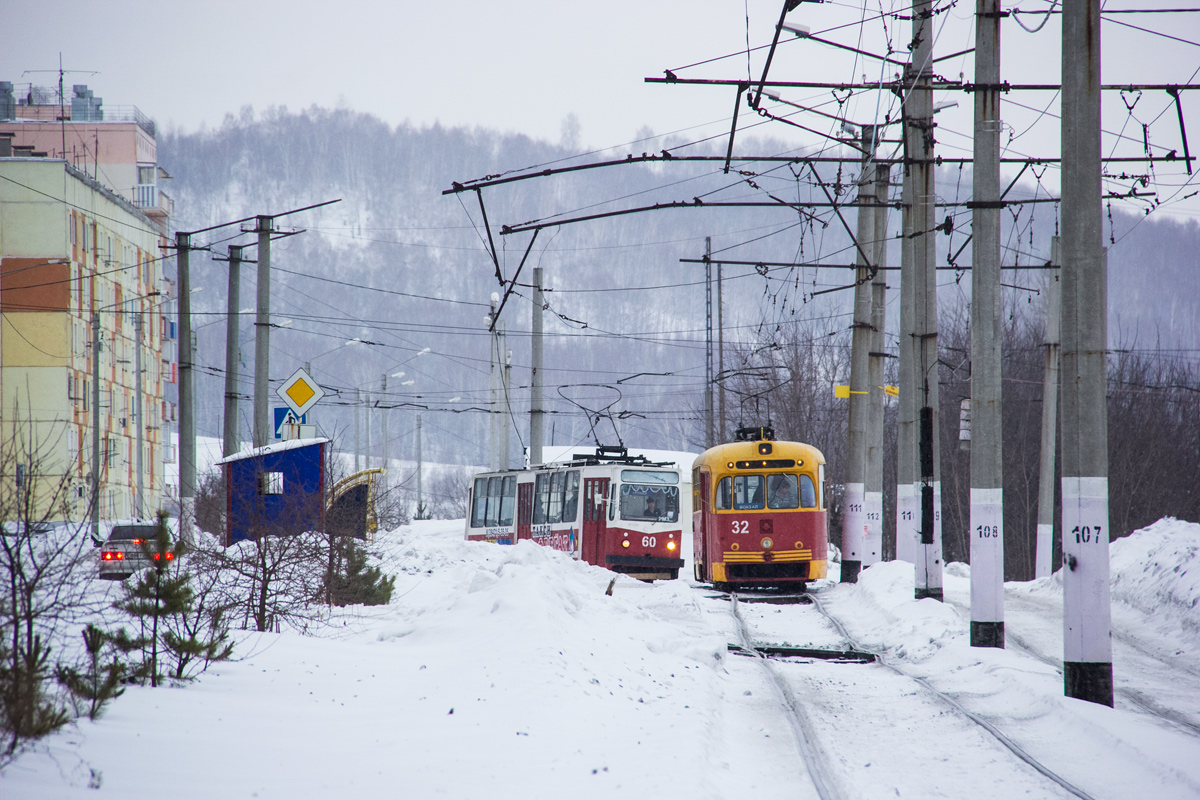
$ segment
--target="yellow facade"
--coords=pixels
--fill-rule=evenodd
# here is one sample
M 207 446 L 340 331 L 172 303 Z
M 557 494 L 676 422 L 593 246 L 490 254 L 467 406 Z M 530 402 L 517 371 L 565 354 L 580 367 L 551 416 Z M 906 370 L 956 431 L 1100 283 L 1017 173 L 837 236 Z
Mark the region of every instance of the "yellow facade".
M 136 516 L 137 454 L 138 430 L 134 419 L 137 379 L 133 358 L 140 347 L 142 358 L 143 515 L 151 515 L 164 504 L 163 460 L 167 431 L 163 419 L 164 384 L 173 352 L 163 352 L 165 287 L 161 258 L 165 232 L 160 222 L 59 159 L 0 157 L 0 420 L 0 472 L 17 471 L 42 483 L 35 518 L 82 520 L 89 516 L 93 497 L 98 496 L 103 520 Z M 98 417 L 101 459 L 95 476 L 92 461 L 93 408 L 92 389 L 98 378 L 101 400 Z M 12 518 L 14 481 L 0 479 L 0 516 Z M 102 346 L 98 362 L 93 362 L 92 321 L 99 318 Z M 132 312 L 140 312 L 145 323 L 140 341 L 135 336 Z

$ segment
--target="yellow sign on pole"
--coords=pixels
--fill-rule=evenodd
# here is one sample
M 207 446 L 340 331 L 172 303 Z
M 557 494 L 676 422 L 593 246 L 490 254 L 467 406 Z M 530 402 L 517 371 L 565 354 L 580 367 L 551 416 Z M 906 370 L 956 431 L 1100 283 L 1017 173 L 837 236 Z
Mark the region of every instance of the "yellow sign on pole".
M 292 376 L 279 387 L 277 394 L 297 416 L 301 417 L 324 396 L 325 392 L 303 369 L 298 369 Z
M 869 392 L 852 391 L 848 385 L 840 385 L 834 384 L 834 396 L 838 399 L 848 399 L 851 394 L 869 394 Z M 887 385 L 881 387 L 887 396 L 898 397 L 898 386 Z

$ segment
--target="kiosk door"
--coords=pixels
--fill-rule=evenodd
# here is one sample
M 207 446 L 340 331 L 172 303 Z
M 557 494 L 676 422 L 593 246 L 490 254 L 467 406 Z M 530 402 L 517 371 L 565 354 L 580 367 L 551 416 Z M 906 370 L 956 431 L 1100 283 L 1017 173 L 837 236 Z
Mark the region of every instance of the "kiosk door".
M 601 544 L 606 530 L 606 503 L 605 498 L 610 482 L 609 478 L 584 478 L 584 514 L 582 526 L 582 542 L 581 559 L 590 564 L 602 566 Z
M 534 486 L 532 482 L 518 483 L 516 540 L 531 539 L 532 510 L 533 490 Z

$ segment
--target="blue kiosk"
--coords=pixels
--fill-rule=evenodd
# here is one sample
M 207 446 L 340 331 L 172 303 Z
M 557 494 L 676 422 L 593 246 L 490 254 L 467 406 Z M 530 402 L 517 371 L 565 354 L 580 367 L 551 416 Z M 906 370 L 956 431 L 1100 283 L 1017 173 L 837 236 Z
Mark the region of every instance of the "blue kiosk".
M 223 469 L 227 490 L 226 528 L 223 545 L 228 546 L 240 541 L 271 535 L 290 535 L 311 531 L 323 531 L 325 526 L 326 461 L 328 437 L 287 440 L 233 455 L 217 462 Z

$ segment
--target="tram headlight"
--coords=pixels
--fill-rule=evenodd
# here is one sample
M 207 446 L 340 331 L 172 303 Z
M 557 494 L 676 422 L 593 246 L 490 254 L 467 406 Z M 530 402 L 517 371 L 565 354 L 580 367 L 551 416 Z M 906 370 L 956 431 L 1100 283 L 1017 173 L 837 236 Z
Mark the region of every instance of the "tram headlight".
M 769 538 L 765 538 L 760 542 L 764 550 L 767 550 L 771 548 L 773 544 L 772 540 Z
M 630 545 L 630 544 L 628 539 L 623 539 L 622 542 L 622 546 L 627 549 Z
M 671 551 L 675 550 L 676 548 L 676 543 L 673 541 L 669 541 L 667 544 L 667 549 Z

